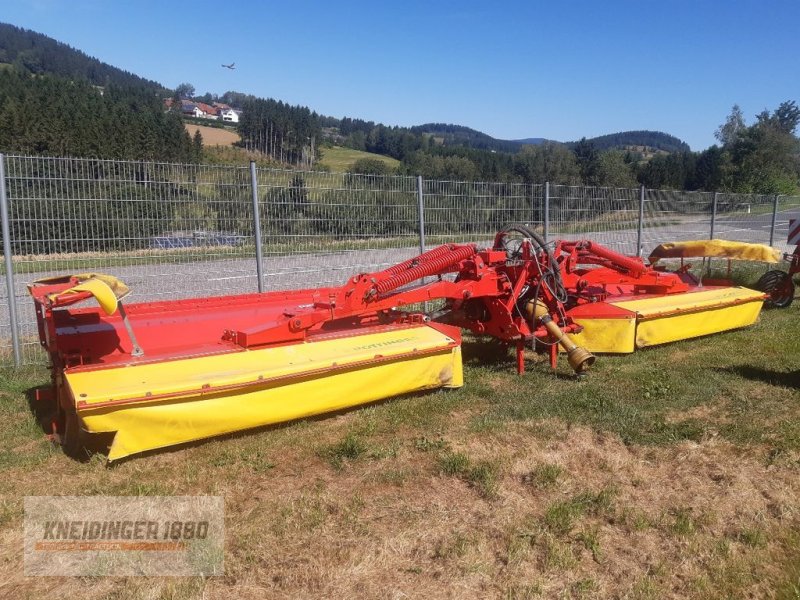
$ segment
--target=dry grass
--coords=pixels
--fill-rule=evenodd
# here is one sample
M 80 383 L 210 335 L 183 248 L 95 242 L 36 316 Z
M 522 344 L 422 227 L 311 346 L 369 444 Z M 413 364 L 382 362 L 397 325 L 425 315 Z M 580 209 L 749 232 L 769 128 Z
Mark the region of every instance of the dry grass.
M 231 146 L 242 139 L 237 132 L 226 129 L 199 125 L 186 122 L 185 127 L 190 136 L 194 137 L 196 131 L 200 131 L 203 140 L 203 144 L 207 146 Z
M 101 457 L 81 465 L 43 444 L 24 402 L 24 391 L 46 377 L 42 371 L 27 371 L 0 382 L 0 593 L 1 597 L 162 598 L 454 597 L 495 598 L 657 598 L 762 597 L 797 598 L 800 573 L 800 306 L 785 311 L 765 313 L 761 323 L 747 330 L 649 350 L 630 357 L 602 357 L 587 382 L 555 377 L 540 366 L 521 379 L 512 374 L 510 358 L 493 357 L 481 343 L 466 343 L 466 388 L 395 400 L 337 416 L 210 442 L 104 467 Z M 212 579 L 114 579 L 24 578 L 21 574 L 22 496 L 50 494 L 223 494 L 226 500 L 226 576 Z

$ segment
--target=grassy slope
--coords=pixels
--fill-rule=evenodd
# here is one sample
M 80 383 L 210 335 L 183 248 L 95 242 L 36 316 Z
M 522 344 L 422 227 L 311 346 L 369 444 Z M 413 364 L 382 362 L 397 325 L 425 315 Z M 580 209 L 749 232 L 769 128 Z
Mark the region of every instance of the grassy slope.
M 334 147 L 328 148 L 326 147 L 321 149 L 322 155 L 321 164 L 329 169 L 333 172 L 348 172 L 355 161 L 365 158 L 370 158 L 380 160 L 388 165 L 392 169 L 396 168 L 400 163 L 395 159 L 385 156 L 351 149 L 343 147 Z
M 799 597 L 800 582 L 800 304 L 786 310 L 764 312 L 760 323 L 748 329 L 641 351 L 630 356 L 600 357 L 592 373 L 581 382 L 569 378 L 563 362 L 554 376 L 543 363 L 531 365 L 524 378 L 514 375 L 512 358 L 497 352 L 493 344 L 465 341 L 466 387 L 389 401 L 344 414 L 238 436 L 132 460 L 107 469 L 99 456 L 83 464 L 70 460 L 43 440 L 25 402 L 25 390 L 47 379 L 43 368 L 3 376 L 0 390 L 0 595 L 9 598 L 48 594 L 92 598 L 125 598 L 273 597 L 440 596 L 521 598 L 536 597 L 623 597 L 628 598 Z M 21 562 L 22 496 L 50 494 L 223 494 L 227 509 L 226 577 L 210 579 L 83 579 L 23 578 Z

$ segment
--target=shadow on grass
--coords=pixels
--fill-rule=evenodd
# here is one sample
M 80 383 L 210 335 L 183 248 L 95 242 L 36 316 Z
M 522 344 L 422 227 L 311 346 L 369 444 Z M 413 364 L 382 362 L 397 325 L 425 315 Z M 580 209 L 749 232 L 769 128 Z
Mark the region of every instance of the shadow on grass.
M 462 345 L 462 355 L 464 366 L 477 367 L 493 373 L 507 373 L 514 374 L 517 370 L 515 352 L 511 345 L 492 339 L 482 339 L 474 340 L 466 339 Z M 533 363 L 529 357 L 530 348 L 526 352 L 526 372 L 531 371 L 550 374 L 556 378 L 571 381 L 583 381 L 585 377 L 581 377 L 569 371 L 569 366 L 561 367 L 567 365 L 565 355 L 559 355 L 559 368 L 554 372 L 550 367 L 548 359 Z
M 41 385 L 30 388 L 25 391 L 25 395 L 29 409 L 39 427 L 44 435 L 49 435 L 53 433 L 54 423 L 57 417 L 57 409 L 55 401 L 50 397 L 51 387 L 48 385 Z
M 291 427 L 299 423 L 320 421 L 367 408 L 427 396 L 433 397 L 440 390 L 434 389 L 419 390 L 366 403 L 293 420 L 250 428 L 136 453 L 108 463 L 108 466 L 117 466 L 140 457 L 181 451 L 189 447 L 198 446 L 216 440 L 235 439 Z M 514 360 L 499 344 L 486 341 L 474 342 L 470 340 L 462 346 L 466 356 L 463 363 L 484 366 L 491 370 L 495 366 L 497 371 L 512 372 L 515 367 Z M 43 435 L 50 435 L 54 430 L 53 424 L 58 418 L 57 403 L 46 396 L 51 386 L 35 386 L 25 391 L 29 409 Z M 109 433 L 86 433 L 84 443 L 88 447 L 77 456 L 70 457 L 80 462 L 85 462 L 95 455 L 107 455 L 114 438 L 115 432 Z
M 412 391 L 411 392 L 337 410 L 276 423 L 258 426 L 220 434 L 185 442 L 181 442 L 128 455 L 107 463 L 107 467 L 112 468 L 140 458 L 157 455 L 177 453 L 189 448 L 201 446 L 218 441 L 229 440 L 251 437 L 262 433 L 282 430 L 301 424 L 327 420 L 339 416 L 357 412 L 366 408 L 379 406 L 409 399 L 422 397 L 440 392 L 442 388 Z M 102 455 L 107 456 L 116 432 L 98 433 L 87 433 L 85 435 L 85 452 L 78 456 L 69 456 L 78 462 L 86 462 L 96 455 Z M 49 433 L 50 429 L 43 429 L 44 433 Z
M 766 369 L 749 365 L 739 365 L 720 369 L 719 371 L 736 375 L 746 379 L 762 382 L 783 387 L 800 388 L 800 370 L 784 372 Z
M 55 445 L 60 445 L 55 432 L 63 428 L 58 411 L 57 403 L 52 394 L 50 385 L 41 385 L 26 389 L 25 395 L 29 409 L 41 433 Z M 87 433 L 82 434 L 82 439 L 87 447 L 72 455 L 65 452 L 65 454 L 77 462 L 85 463 L 89 461 L 94 454 L 105 453 L 113 440 L 113 433 L 105 433 L 91 434 Z
M 462 344 L 462 357 L 465 365 L 482 367 L 492 370 L 503 370 L 515 368 L 514 359 L 511 354 L 509 345 L 492 338 L 483 339 L 465 340 Z

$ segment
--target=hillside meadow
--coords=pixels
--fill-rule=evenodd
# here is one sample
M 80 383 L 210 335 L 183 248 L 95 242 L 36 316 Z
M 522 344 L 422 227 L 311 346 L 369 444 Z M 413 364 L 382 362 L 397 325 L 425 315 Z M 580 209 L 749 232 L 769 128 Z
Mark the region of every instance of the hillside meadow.
M 379 160 L 387 165 L 390 169 L 394 169 L 400 165 L 400 161 L 387 156 L 352 149 L 338 146 L 324 147 L 321 149 L 322 157 L 318 163 L 333 172 L 344 173 L 350 171 L 354 163 L 361 159 L 372 159 Z

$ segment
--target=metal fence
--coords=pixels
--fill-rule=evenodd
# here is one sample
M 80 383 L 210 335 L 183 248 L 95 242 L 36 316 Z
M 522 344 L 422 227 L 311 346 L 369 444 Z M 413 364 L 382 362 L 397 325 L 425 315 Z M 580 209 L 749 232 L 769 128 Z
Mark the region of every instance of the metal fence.
M 628 254 L 647 253 L 660 242 L 713 237 L 785 246 L 789 218 L 800 218 L 800 197 L 599 188 L 538 184 L 439 181 L 405 176 L 380 176 L 266 169 L 249 166 L 192 165 L 84 159 L 0 155 L 0 215 L 2 223 L 5 281 L 0 300 L 0 363 L 33 363 L 45 359 L 38 348 L 34 309 L 25 288 L 33 280 L 64 273 L 110 272 L 131 286 L 136 301 L 240 293 L 341 283 L 350 274 L 384 268 L 439 243 L 465 241 L 487 244 L 505 223 L 522 222 L 540 229 L 548 239 L 593 239 Z

